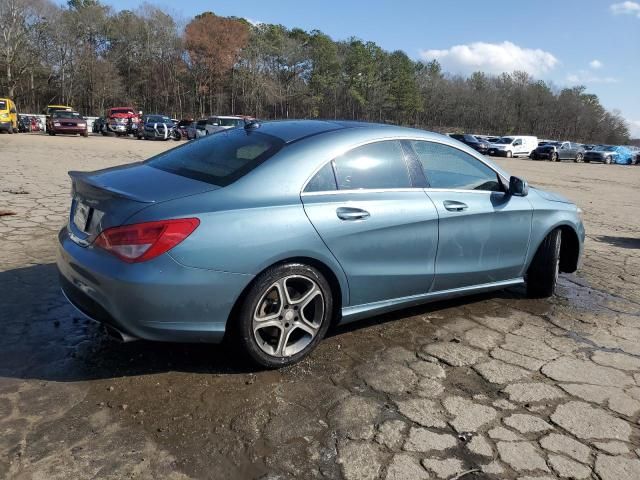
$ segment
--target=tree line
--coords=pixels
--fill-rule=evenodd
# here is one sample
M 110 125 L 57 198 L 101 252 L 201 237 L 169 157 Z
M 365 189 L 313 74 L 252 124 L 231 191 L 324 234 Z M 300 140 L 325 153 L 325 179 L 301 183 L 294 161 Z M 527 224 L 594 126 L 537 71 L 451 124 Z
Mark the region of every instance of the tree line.
M 146 112 L 163 113 L 179 118 L 198 118 L 213 114 L 243 114 L 268 119 L 299 118 L 338 118 L 401 124 L 445 132 L 454 131 L 493 134 L 534 134 L 541 138 L 570 139 L 574 141 L 620 144 L 629 141 L 628 126 L 619 113 L 605 110 L 597 96 L 587 92 L 584 86 L 563 89 L 519 71 L 494 76 L 478 72 L 466 77 L 445 73 L 438 61 L 416 62 L 401 51 L 387 52 L 374 42 L 352 38 L 338 42 L 318 30 L 309 31 L 270 24 L 252 24 L 243 18 L 221 17 L 207 11 L 184 23 L 149 3 L 133 11 L 115 11 L 96 0 L 70 0 L 64 8 L 48 0 L 0 0 L 0 94 L 13 98 L 22 112 L 39 112 L 49 103 L 69 104 L 85 115 L 101 115 L 111 106 L 131 105 Z

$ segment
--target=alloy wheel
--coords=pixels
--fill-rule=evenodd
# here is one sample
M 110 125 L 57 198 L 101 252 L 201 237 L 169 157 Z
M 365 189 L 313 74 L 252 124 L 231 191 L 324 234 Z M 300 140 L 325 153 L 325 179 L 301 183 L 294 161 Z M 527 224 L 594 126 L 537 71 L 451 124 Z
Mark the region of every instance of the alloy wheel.
M 266 288 L 259 300 L 254 311 L 252 321 L 252 329 L 254 338 L 257 345 L 263 352 L 272 357 L 284 358 L 292 356 L 300 352 L 312 342 L 320 330 L 325 313 L 325 300 L 322 291 L 316 281 L 305 275 L 291 275 L 279 279 Z

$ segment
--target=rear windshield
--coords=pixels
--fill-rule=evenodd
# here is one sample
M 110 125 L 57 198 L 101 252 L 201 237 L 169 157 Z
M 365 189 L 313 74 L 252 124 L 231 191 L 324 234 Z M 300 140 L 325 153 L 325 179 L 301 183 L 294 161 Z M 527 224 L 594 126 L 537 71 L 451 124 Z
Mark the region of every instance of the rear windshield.
M 146 163 L 150 166 L 172 173 L 224 187 L 232 183 L 242 177 L 279 151 L 284 145 L 284 141 L 279 138 L 253 131 L 247 131 L 243 129 L 232 129 L 207 136 L 161 154 L 150 159 Z
M 0 100 L 0 110 L 6 110 L 7 108 L 7 102 L 4 100 Z

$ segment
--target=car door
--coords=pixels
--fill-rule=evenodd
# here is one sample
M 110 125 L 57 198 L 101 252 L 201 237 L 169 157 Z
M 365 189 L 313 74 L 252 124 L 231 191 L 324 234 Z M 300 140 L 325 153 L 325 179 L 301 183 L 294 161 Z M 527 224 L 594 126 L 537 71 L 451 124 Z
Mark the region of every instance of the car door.
M 509 195 L 504 186 L 504 180 L 485 162 L 463 151 L 448 145 L 424 141 L 410 141 L 411 145 L 425 174 L 428 184 L 425 192 L 435 205 L 439 215 L 439 238 L 435 269 L 435 275 L 432 292 L 498 282 L 522 277 L 530 238 L 532 218 L 532 206 L 527 198 Z
M 414 187 L 415 182 L 409 172 L 401 144 L 397 141 L 380 141 L 357 147 L 326 164 L 308 183 L 301 196 L 306 214 L 329 249 L 341 265 L 348 279 L 351 306 L 427 293 L 432 286 L 438 234 L 438 214 L 434 205 L 424 194 L 422 187 Z
M 514 156 L 522 154 L 524 149 L 523 145 L 523 141 L 521 138 L 517 138 L 512 144 L 513 148 L 513 154 Z
M 559 159 L 564 160 L 572 158 L 572 154 L 571 143 L 569 142 L 563 142 L 559 149 Z

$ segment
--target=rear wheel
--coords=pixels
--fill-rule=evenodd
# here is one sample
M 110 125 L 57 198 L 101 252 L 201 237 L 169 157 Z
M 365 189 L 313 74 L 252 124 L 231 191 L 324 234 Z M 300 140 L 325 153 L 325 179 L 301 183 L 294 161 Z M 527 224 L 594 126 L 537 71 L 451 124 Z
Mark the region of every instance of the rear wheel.
M 553 152 L 550 157 L 550 159 L 552 162 L 556 162 L 559 161 L 559 157 L 557 152 Z
M 560 252 L 561 240 L 561 231 L 558 228 L 547 235 L 538 249 L 532 261 L 528 271 L 526 280 L 528 296 L 535 298 L 544 298 L 552 296 L 556 288 L 559 271 Z
M 276 368 L 296 363 L 312 351 L 324 336 L 329 326 L 333 309 L 333 302 L 330 286 L 322 274 L 314 268 L 303 264 L 291 263 L 273 267 L 265 271 L 258 277 L 249 291 L 241 307 L 238 320 L 239 340 L 244 350 L 255 363 L 268 368 Z
M 584 158 L 584 157 L 582 153 L 578 153 L 575 160 L 575 163 L 582 163 Z
M 604 163 L 607 164 L 611 164 L 612 160 L 610 156 L 607 156 L 605 159 Z

